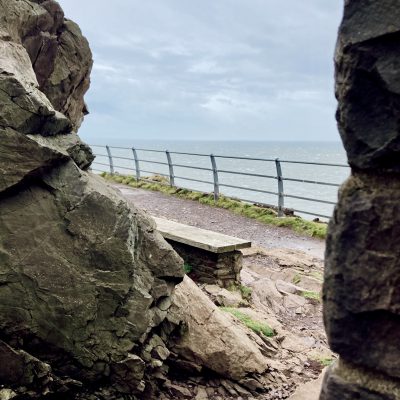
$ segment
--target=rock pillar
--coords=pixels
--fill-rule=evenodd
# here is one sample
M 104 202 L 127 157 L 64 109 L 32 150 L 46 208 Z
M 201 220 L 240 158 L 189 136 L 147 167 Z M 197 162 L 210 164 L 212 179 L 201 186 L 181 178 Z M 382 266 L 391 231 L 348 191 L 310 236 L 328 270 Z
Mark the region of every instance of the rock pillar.
M 327 372 L 320 400 L 353 399 L 400 399 L 400 0 L 346 0 L 343 19 L 340 29 L 335 57 L 336 75 L 336 95 L 339 102 L 337 114 L 338 125 L 352 171 L 351 176 L 341 189 L 338 204 L 330 224 L 327 242 L 324 293 L 324 316 L 326 329 L 332 349 L 340 355 L 340 361 Z

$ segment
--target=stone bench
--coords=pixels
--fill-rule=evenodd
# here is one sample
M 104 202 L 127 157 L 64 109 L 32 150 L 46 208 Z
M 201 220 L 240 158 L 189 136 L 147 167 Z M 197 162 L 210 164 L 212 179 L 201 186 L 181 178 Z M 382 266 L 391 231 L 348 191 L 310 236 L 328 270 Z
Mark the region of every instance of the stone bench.
M 157 225 L 157 229 L 162 235 L 172 246 L 188 265 L 192 267 L 190 275 L 196 282 L 201 283 L 217 284 L 222 287 L 228 287 L 233 284 L 240 282 L 240 273 L 242 266 L 242 254 L 239 249 L 251 247 L 251 242 L 226 235 L 203 229 L 174 222 L 166 219 L 153 217 Z

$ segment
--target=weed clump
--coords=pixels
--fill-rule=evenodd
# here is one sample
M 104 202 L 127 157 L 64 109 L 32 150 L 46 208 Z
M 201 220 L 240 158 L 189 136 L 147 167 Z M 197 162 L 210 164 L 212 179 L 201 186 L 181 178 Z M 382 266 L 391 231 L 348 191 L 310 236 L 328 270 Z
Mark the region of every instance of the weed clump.
M 233 284 L 227 289 L 230 291 L 236 291 L 240 292 L 241 296 L 244 300 L 249 301 L 251 300 L 252 290 L 253 289 L 249 287 L 242 284 Z
M 184 263 L 183 268 L 184 271 L 186 275 L 190 274 L 192 272 L 193 268 L 190 264 L 186 263 Z
M 232 314 L 234 316 L 246 326 L 252 330 L 260 336 L 263 335 L 268 337 L 272 337 L 276 335 L 276 333 L 271 327 L 264 323 L 259 322 L 252 319 L 247 315 L 239 310 L 235 308 L 229 307 L 221 307 L 220 309 L 225 312 Z
M 301 282 L 301 278 L 300 274 L 297 274 L 293 277 L 292 282 L 293 284 L 297 285 Z
M 319 303 L 320 299 L 320 294 L 318 292 L 312 291 L 303 291 L 299 294 L 302 296 L 307 299 L 317 300 Z

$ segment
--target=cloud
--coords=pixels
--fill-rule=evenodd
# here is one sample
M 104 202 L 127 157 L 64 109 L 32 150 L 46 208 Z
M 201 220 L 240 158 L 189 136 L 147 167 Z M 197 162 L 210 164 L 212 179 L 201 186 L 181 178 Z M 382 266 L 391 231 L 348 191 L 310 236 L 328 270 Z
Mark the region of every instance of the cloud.
M 322 129 L 330 140 L 338 138 L 334 116 L 336 104 L 333 94 L 333 53 L 341 11 L 341 2 L 327 2 L 319 0 L 288 0 L 284 3 L 273 0 L 251 0 L 244 2 L 229 0 L 190 2 L 183 0 L 153 0 L 147 3 L 140 0 L 115 0 L 111 8 L 107 0 L 60 0 L 67 16 L 77 21 L 88 38 L 95 55 L 91 89 L 86 98 L 92 113 L 82 127 L 81 134 L 88 137 L 114 129 L 95 122 L 103 112 L 112 113 L 112 121 L 118 121 L 118 135 L 124 136 L 133 130 L 144 137 L 197 138 L 202 131 L 201 138 L 228 139 L 246 129 L 247 138 L 297 140 L 302 137 L 320 139 Z
M 228 71 L 224 68 L 218 65 L 216 61 L 206 60 L 201 60 L 201 61 L 193 63 L 191 66 L 188 70 L 188 72 L 199 74 L 211 74 L 209 75 L 218 74 L 223 74 L 227 72 Z

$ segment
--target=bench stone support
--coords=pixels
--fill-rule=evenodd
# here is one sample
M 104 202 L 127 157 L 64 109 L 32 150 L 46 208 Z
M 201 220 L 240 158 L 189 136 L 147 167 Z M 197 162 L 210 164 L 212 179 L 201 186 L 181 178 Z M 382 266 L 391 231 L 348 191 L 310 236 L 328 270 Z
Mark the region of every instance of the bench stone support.
M 242 268 L 242 261 L 243 257 L 241 252 L 237 250 L 223 253 L 214 253 L 170 240 L 166 240 L 171 244 L 174 249 L 192 269 L 189 275 L 195 282 L 199 283 L 216 284 L 222 287 L 226 288 L 232 285 L 240 282 L 240 272 Z

